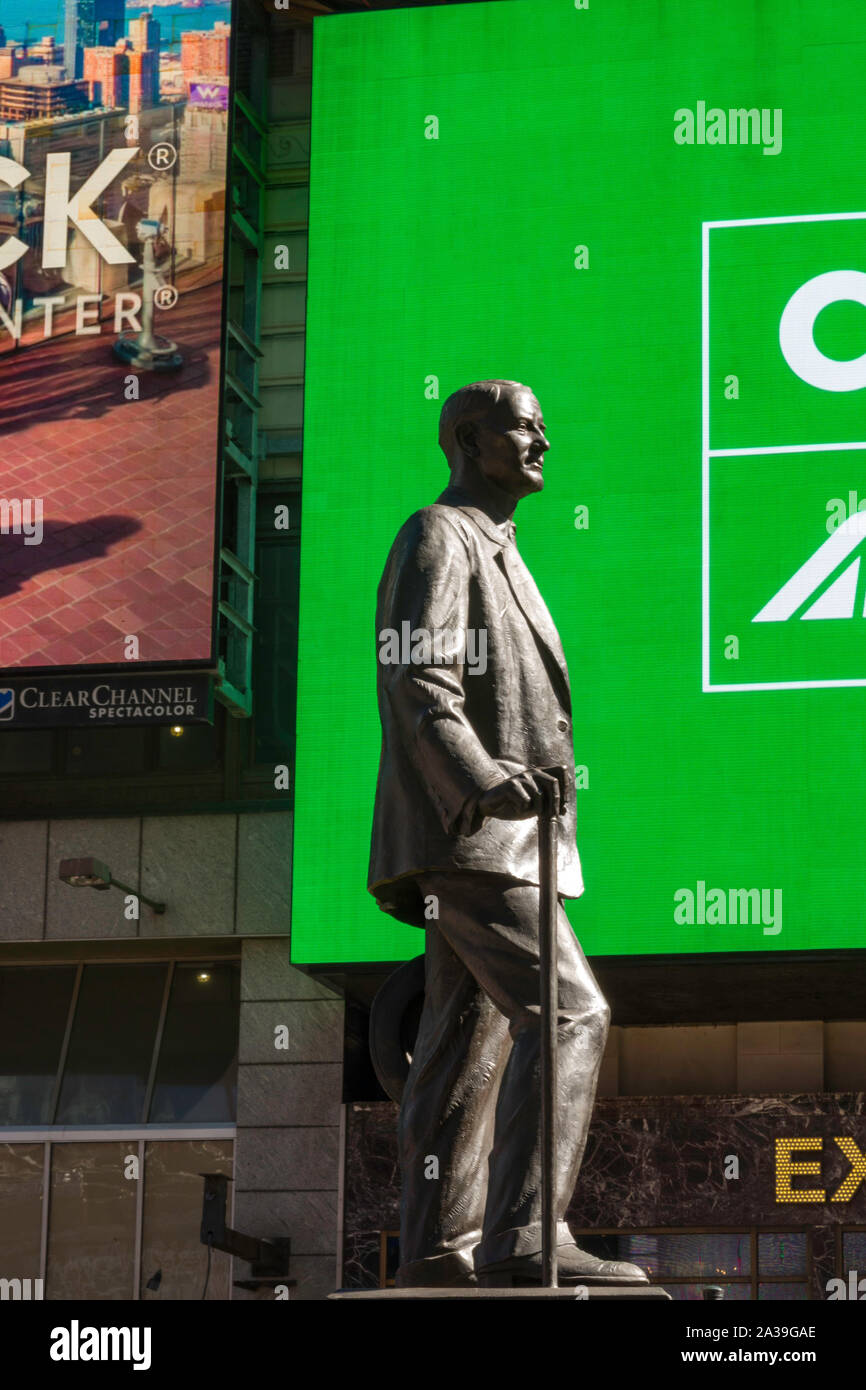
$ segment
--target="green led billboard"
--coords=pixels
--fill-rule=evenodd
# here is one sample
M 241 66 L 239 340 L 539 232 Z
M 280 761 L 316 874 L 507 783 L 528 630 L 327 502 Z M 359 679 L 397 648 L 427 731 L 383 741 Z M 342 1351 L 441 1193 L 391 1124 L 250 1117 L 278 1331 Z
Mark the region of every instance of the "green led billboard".
M 866 12 L 861 0 L 792 7 L 787 0 L 604 0 L 513 0 L 321 18 L 315 25 L 292 958 L 301 963 L 401 960 L 422 950 L 422 934 L 383 915 L 365 889 L 380 737 L 376 701 L 375 590 L 394 535 L 410 513 L 433 502 L 449 479 L 436 439 L 440 405 L 457 386 L 484 378 L 518 379 L 539 396 L 550 441 L 543 492 L 520 503 L 516 540 L 561 633 L 571 675 L 578 788 L 578 840 L 587 892 L 568 909 L 586 951 L 597 954 L 833 949 L 866 945 L 866 878 L 860 833 L 866 793 L 866 565 L 860 574 L 866 503 L 866 187 L 864 183 Z

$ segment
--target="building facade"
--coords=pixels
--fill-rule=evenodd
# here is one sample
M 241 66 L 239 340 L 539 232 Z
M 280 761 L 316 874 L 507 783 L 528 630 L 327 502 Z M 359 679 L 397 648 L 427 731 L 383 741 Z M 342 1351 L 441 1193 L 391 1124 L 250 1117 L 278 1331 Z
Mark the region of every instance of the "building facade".
M 375 1079 L 368 1039 L 371 1002 L 389 971 L 375 965 L 304 971 L 291 964 L 292 779 L 299 552 L 303 495 L 303 403 L 313 15 L 301 4 L 285 12 L 243 0 L 237 19 L 224 396 L 221 653 L 234 695 L 216 706 L 214 724 L 185 729 L 63 729 L 0 735 L 0 1278 L 40 1281 L 47 1299 L 195 1299 L 206 1286 L 207 1252 L 199 1240 L 203 1171 L 229 1175 L 231 1225 L 248 1235 L 292 1241 L 288 1280 L 254 1287 L 245 1263 L 216 1252 L 206 1298 L 321 1300 L 337 1286 L 376 1287 L 391 1281 L 397 1259 L 396 1109 Z M 614 1018 L 587 1155 L 569 1218 L 587 1248 L 644 1263 L 675 1297 L 700 1299 L 707 1284 L 722 1285 L 727 1299 L 821 1299 L 831 1279 L 866 1270 L 866 1198 L 860 1177 L 866 1143 L 866 980 L 859 954 L 809 957 L 594 960 Z M 67 0 L 66 61 L 69 76 L 116 85 L 120 34 L 94 38 L 100 14 L 110 28 L 124 7 L 100 10 L 94 0 Z M 226 76 L 228 36 L 183 36 L 182 63 L 186 83 Z M 141 901 L 133 915 L 123 893 L 73 888 L 58 875 L 62 860 L 95 856 Z M 153 47 L 147 14 L 130 25 L 133 53 Z

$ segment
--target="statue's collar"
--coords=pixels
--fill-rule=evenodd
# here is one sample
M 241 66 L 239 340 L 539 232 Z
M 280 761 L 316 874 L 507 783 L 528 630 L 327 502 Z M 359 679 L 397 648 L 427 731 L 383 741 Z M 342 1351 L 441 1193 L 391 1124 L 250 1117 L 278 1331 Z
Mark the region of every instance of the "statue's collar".
M 475 523 L 488 538 L 502 545 L 514 542 L 516 529 L 514 522 L 495 511 L 482 506 L 477 499 L 463 489 L 455 485 L 449 485 L 437 499 L 437 503 L 456 507 L 468 514 Z

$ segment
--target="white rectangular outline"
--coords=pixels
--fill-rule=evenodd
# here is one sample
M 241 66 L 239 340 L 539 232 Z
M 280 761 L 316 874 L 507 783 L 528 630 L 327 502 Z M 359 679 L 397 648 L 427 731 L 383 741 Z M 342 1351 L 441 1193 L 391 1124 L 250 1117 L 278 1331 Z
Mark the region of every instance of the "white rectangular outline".
M 800 681 L 713 685 L 710 681 L 710 631 L 709 468 L 711 458 L 766 454 L 866 449 L 866 443 L 818 444 L 710 450 L 709 319 L 709 234 L 712 229 L 831 221 L 866 220 L 866 212 L 847 212 L 773 217 L 715 220 L 702 223 L 701 273 L 702 285 L 702 607 L 702 693 L 850 687 L 866 687 L 866 679 Z

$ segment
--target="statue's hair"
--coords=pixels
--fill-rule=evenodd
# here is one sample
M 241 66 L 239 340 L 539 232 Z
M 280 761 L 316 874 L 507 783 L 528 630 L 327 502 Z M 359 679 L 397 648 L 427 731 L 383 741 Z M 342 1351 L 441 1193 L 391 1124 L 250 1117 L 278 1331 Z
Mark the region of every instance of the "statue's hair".
M 481 418 L 501 397 L 503 388 L 527 389 L 522 383 L 497 379 L 490 379 L 469 384 L 459 389 L 448 397 L 442 407 L 439 424 L 439 444 L 452 467 L 457 449 L 455 432 L 458 425 L 466 420 Z

